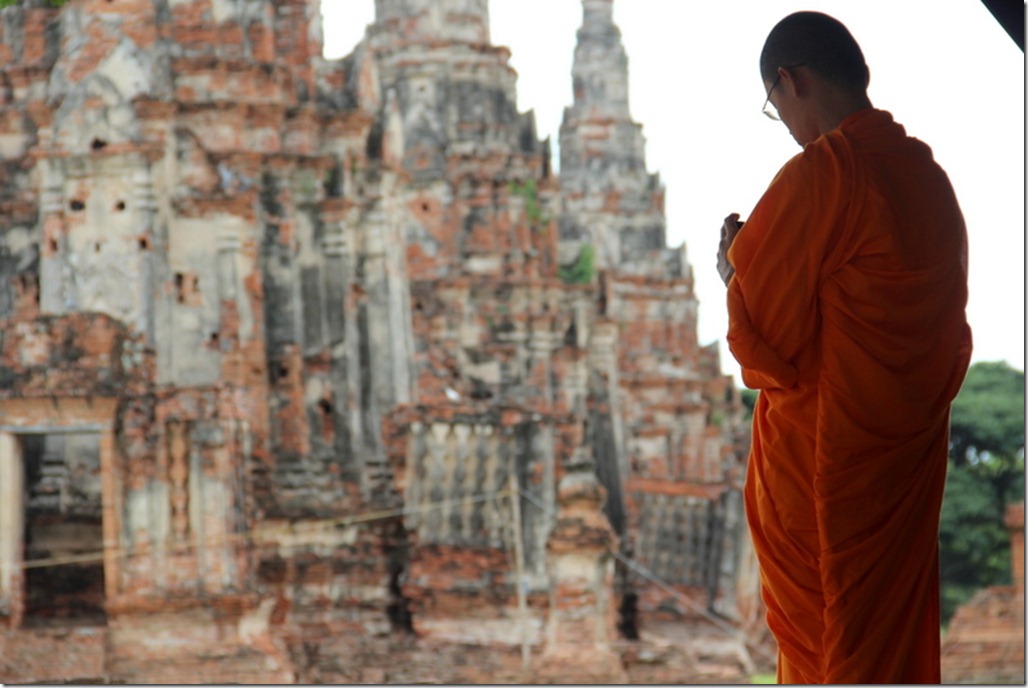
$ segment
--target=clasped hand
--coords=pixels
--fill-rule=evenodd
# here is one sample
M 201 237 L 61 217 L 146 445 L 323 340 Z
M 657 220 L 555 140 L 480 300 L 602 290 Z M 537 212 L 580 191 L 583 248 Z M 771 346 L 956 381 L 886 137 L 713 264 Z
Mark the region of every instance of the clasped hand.
M 722 226 L 719 247 L 717 257 L 717 266 L 718 272 L 726 286 L 729 282 L 734 274 L 735 270 L 729 261 L 727 255 L 728 251 L 741 228 L 743 223 L 739 221 L 739 213 L 733 213 L 726 217 Z

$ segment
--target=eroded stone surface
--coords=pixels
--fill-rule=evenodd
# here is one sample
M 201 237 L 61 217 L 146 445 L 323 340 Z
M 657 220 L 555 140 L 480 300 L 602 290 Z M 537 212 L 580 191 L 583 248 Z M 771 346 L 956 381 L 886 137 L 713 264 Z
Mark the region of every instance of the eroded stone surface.
M 376 0 L 376 20 L 352 55 L 323 61 L 318 0 L 71 0 L 60 11 L 33 0 L 0 11 L 0 460 L 0 680 L 156 682 L 382 682 L 687 681 L 704 676 L 743 677 L 746 660 L 704 668 L 704 658 L 647 633 L 654 625 L 695 623 L 706 607 L 749 618 L 756 603 L 741 524 L 742 408 L 730 380 L 720 374 L 716 348 L 696 340 L 697 303 L 684 247 L 667 248 L 662 184 L 646 170 L 640 125 L 629 116 L 626 58 L 608 0 L 584 0 L 558 178 L 530 113 L 519 113 L 508 49 L 490 44 L 487 0 Z M 48 617 L 37 602 L 75 576 L 27 575 L 39 569 L 98 575 Z M 88 434 L 88 454 L 53 450 L 61 433 Z M 614 562 L 620 557 L 652 570 L 660 586 Z M 95 555 L 82 562 L 68 535 L 77 532 Z M 510 487 L 521 495 L 519 522 L 514 524 Z M 58 633 L 62 661 L 49 662 Z
M 1008 586 L 995 586 L 981 590 L 955 613 L 943 638 L 942 653 L 942 680 L 946 683 L 1001 684 L 1023 684 L 1025 680 L 1024 665 L 1025 657 L 1024 542 L 1024 502 L 1008 506 L 1005 521 L 1011 537 L 1012 584 Z

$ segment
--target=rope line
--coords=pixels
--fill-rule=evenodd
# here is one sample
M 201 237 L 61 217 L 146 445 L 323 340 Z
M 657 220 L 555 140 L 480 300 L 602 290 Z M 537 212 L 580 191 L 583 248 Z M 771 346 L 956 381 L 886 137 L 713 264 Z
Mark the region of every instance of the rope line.
M 307 544 L 318 541 L 311 537 L 339 528 L 436 510 L 456 505 L 497 500 L 512 495 L 510 488 L 504 488 L 492 492 L 440 500 L 411 507 L 407 506 L 391 509 L 382 509 L 330 519 L 294 524 L 287 533 L 292 544 Z M 163 552 L 196 549 L 202 546 L 217 546 L 250 540 L 261 533 L 261 529 L 250 529 L 205 540 L 201 543 L 189 542 L 172 542 L 135 551 L 122 547 L 113 548 L 115 558 L 124 559 L 134 556 L 148 556 Z M 80 563 L 92 563 L 105 561 L 105 549 L 81 554 L 35 559 L 21 562 L 19 568 L 26 569 L 45 568 Z M 253 543 L 261 547 L 266 542 L 262 539 Z M 282 533 L 271 533 L 276 536 Z M 305 536 L 312 539 L 304 540 Z
M 321 521 L 292 524 L 288 532 L 291 544 L 307 544 L 318 541 L 313 537 L 335 529 L 432 511 L 458 505 L 491 501 L 499 503 L 503 498 L 523 497 L 535 507 L 551 518 L 557 516 L 552 509 L 530 493 L 514 486 L 476 495 L 444 499 L 415 506 L 375 510 Z M 711 613 L 690 597 L 678 590 L 637 561 L 613 550 L 609 553 L 630 570 L 681 602 L 687 607 L 700 615 L 730 637 L 739 638 L 740 631 Z M 200 543 L 187 543 L 175 542 L 134 552 L 120 547 L 115 549 L 114 555 L 121 560 L 133 556 L 147 556 L 162 552 L 228 544 L 252 538 L 260 532 L 254 528 Z M 101 562 L 105 560 L 105 550 L 95 552 L 46 558 L 20 562 L 18 568 L 28 570 L 75 564 Z M 758 653 L 770 660 L 776 659 L 759 646 L 752 646 Z M 259 547 L 268 544 L 264 539 L 253 543 Z
M 739 638 L 741 631 L 733 627 L 708 611 L 691 598 L 675 588 L 666 581 L 660 578 L 642 564 L 625 556 L 617 551 L 611 551 L 612 556 L 631 570 L 682 602 L 693 611 L 698 613 L 713 624 L 720 630 L 734 638 Z M 531 503 L 550 517 L 556 517 L 554 511 L 530 493 L 518 490 L 518 494 L 523 496 Z M 777 660 L 760 646 L 754 645 L 751 647 L 763 657 L 770 660 Z

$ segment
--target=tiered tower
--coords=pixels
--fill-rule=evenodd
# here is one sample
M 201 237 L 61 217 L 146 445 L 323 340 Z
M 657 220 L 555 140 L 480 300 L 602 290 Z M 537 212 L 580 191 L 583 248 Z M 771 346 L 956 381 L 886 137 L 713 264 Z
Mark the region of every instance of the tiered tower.
M 717 366 L 716 349 L 696 344 L 696 302 L 684 251 L 666 248 L 660 179 L 646 171 L 642 134 L 627 108 L 627 63 L 609 0 L 586 0 L 574 66 L 575 94 L 561 130 L 563 169 L 558 180 L 530 113 L 518 113 L 509 50 L 489 44 L 488 0 L 376 0 L 376 19 L 353 54 L 339 61 L 321 60 L 319 0 L 71 0 L 60 9 L 32 0 L 0 12 L 0 428 L 0 673 L 0 681 L 441 683 L 534 682 L 522 658 L 599 682 L 629 678 L 614 629 L 647 623 L 677 604 L 665 591 L 615 572 L 614 559 L 628 554 L 682 592 L 729 611 L 736 539 L 739 401 Z M 59 637 L 61 662 L 49 661 Z
M 715 550 L 739 543 L 738 493 L 726 479 L 726 467 L 737 467 L 742 458 L 731 438 L 738 419 L 722 401 L 733 396 L 730 384 L 721 374 L 716 345 L 701 347 L 697 340 L 698 306 L 684 244 L 676 249 L 667 248 L 664 191 L 658 175 L 647 171 L 642 126 L 631 118 L 628 88 L 628 61 L 613 14 L 613 0 L 582 0 L 583 14 L 573 61 L 573 104 L 565 110 L 560 132 L 561 170 L 560 256 L 562 264 L 579 263 L 590 254 L 599 270 L 595 340 L 602 341 L 604 327 L 611 327 L 611 365 L 603 374 L 609 385 L 605 399 L 613 409 L 610 418 L 593 418 L 595 457 L 600 478 L 608 491 L 607 512 L 623 540 L 621 546 L 666 581 L 686 587 L 695 586 L 730 594 L 730 581 L 708 567 Z M 664 602 L 642 596 L 641 604 L 652 609 Z
M 642 125 L 632 119 L 629 108 L 628 61 L 619 30 L 613 19 L 613 0 L 585 0 L 572 69 L 573 104 L 565 110 L 560 132 L 561 178 L 563 205 L 560 223 L 560 252 L 562 265 L 575 260 L 584 244 L 592 247 L 597 265 L 624 273 L 687 276 L 689 268 L 680 252 L 667 250 L 664 211 L 664 189 L 658 175 L 647 172 Z

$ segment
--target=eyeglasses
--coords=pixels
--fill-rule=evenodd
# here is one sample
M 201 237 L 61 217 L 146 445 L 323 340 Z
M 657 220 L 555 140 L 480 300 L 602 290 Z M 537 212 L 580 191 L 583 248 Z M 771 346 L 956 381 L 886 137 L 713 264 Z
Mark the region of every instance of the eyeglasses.
M 767 93 L 767 97 L 762 109 L 763 114 L 772 120 L 777 121 L 781 121 L 781 118 L 775 106 L 770 100 L 771 94 L 779 83 L 781 76 L 779 73 Z
M 770 89 L 768 90 L 766 99 L 762 109 L 763 114 L 774 121 L 781 121 L 781 117 L 773 103 L 771 103 L 770 98 L 771 94 L 777 86 L 781 78 L 781 74 L 779 71 Z M 785 67 L 781 69 L 791 69 L 797 67 L 804 66 L 806 63 L 799 63 Z

